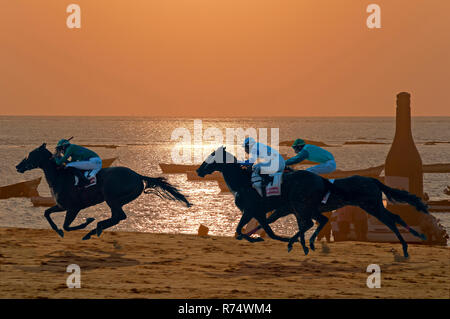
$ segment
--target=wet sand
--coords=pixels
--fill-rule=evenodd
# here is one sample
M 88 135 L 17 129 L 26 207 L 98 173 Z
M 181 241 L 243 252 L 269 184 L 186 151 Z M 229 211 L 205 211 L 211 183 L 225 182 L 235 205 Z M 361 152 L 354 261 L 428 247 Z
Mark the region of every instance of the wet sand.
M 292 252 L 287 253 L 286 244 L 267 239 L 263 242 L 253 244 L 226 237 L 200 237 L 193 235 L 180 235 L 118 232 L 107 232 L 88 241 L 80 241 L 85 231 L 68 232 L 63 239 L 51 230 L 41 230 L 10 228 L 0 228 L 0 298 L 450 298 L 450 251 L 448 247 L 409 245 L 410 258 L 407 262 L 395 255 L 401 252 L 401 244 L 348 242 L 328 243 L 329 253 L 322 243 L 317 243 L 317 249 L 307 256 L 303 255 L 300 245 L 296 244 Z M 66 285 L 67 274 L 66 267 L 70 264 L 78 264 L 81 268 L 81 288 L 68 289 Z M 381 268 L 381 288 L 369 289 L 365 283 L 370 274 L 365 271 L 369 264 L 378 264 Z

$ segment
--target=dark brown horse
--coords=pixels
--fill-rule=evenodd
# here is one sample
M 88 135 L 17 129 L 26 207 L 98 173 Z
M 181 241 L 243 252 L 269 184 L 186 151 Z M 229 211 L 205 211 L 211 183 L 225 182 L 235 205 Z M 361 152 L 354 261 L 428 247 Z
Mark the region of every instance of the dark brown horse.
M 126 214 L 121 207 L 139 197 L 143 193 L 154 193 L 159 196 L 168 199 L 183 202 L 189 207 L 191 205 L 185 196 L 163 178 L 154 178 L 143 176 L 126 167 L 113 167 L 101 169 L 97 175 L 97 184 L 88 188 L 79 188 L 75 186 L 75 178 L 73 172 L 56 164 L 52 153 L 46 149 L 46 143 L 32 151 L 16 168 L 19 173 L 38 168 L 42 169 L 57 205 L 46 210 L 44 214 L 52 228 L 62 237 L 64 236 L 63 230 L 59 229 L 50 217 L 52 213 L 66 211 L 63 229 L 69 231 L 83 229 L 95 220 L 89 217 L 82 225 L 70 226 L 81 209 L 96 205 L 105 201 L 111 210 L 111 218 L 98 222 L 97 227 L 84 236 L 82 240 L 88 240 L 93 234 L 101 235 L 102 231 L 117 224 L 122 220 L 126 219 Z

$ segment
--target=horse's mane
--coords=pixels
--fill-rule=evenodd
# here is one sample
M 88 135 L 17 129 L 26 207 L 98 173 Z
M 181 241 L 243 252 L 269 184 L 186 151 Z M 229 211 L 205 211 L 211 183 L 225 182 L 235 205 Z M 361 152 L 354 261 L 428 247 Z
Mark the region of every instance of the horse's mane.
M 241 164 L 234 155 L 226 151 L 226 148 L 223 146 L 216 150 L 216 155 L 218 151 L 219 152 L 223 152 L 223 163 L 229 167 L 233 167 L 236 171 L 240 169 L 239 175 L 244 177 L 246 180 L 250 181 L 251 176 L 252 172 L 251 166 Z
M 63 166 L 61 166 L 57 165 L 54 156 L 53 158 L 53 153 L 45 147 L 41 151 L 48 153 L 50 156 L 48 159 L 48 163 L 57 170 L 57 174 L 60 176 L 68 176 L 72 177 L 74 175 L 71 173 L 67 170 L 63 169 Z

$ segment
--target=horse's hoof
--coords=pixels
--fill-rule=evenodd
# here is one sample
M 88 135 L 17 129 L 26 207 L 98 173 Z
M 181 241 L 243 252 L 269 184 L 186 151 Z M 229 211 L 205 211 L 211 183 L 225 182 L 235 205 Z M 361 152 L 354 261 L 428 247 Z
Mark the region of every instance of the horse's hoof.
M 293 248 L 293 246 L 292 245 L 288 245 L 288 254 Z
M 97 236 L 100 237 L 100 234 L 101 236 L 103 230 L 98 228 L 97 229 Z
M 260 242 L 264 241 L 264 238 L 260 237 L 256 238 L 255 237 L 255 242 Z
M 305 256 L 308 255 L 309 251 L 310 250 L 306 247 L 302 248 L 304 249 Z
M 64 232 L 62 230 L 58 229 L 57 231 L 56 229 L 57 234 L 62 238 L 64 237 Z
M 315 246 L 313 242 L 310 242 L 310 246 L 311 250 L 315 251 Z
M 426 235 L 425 234 L 421 234 L 419 235 L 422 240 L 426 241 L 427 239 Z
M 81 239 L 83 240 L 87 240 L 91 238 L 91 236 L 92 235 L 88 234 L 86 235 Z
M 241 235 L 239 235 L 237 236 L 236 237 L 237 240 L 242 240 L 243 238 L 243 236 Z

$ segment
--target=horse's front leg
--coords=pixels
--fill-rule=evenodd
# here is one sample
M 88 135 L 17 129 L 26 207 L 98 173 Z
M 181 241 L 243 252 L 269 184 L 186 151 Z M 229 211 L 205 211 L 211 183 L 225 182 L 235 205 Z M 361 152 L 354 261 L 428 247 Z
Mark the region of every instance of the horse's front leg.
M 276 209 L 266 220 L 267 224 L 270 224 L 274 222 L 280 218 L 286 216 L 290 214 L 291 213 L 287 210 Z M 251 235 L 256 232 L 262 228 L 263 228 L 260 223 L 256 228 L 249 232 L 248 234 Z
M 70 226 L 78 214 L 80 210 L 68 210 L 66 214 L 66 215 L 63 227 L 65 231 L 72 231 L 86 228 L 86 227 L 96 219 L 93 218 L 87 218 L 85 222 L 77 226 Z
M 59 229 L 58 228 L 51 218 L 50 215 L 55 212 L 62 212 L 66 210 L 62 208 L 57 205 L 56 205 L 52 207 L 46 210 L 45 209 L 44 215 L 47 220 L 54 231 L 58 233 L 61 237 L 64 237 L 64 233 L 63 230 Z
M 288 238 L 276 235 L 268 224 L 265 213 L 262 214 L 257 216 L 256 219 L 260 224 L 261 226 L 270 238 L 281 241 L 285 242 L 289 242 L 291 240 Z
M 253 215 L 245 211 L 244 212 L 237 226 L 236 231 L 237 234 L 236 239 L 240 240 L 245 239 L 250 242 L 255 243 L 253 242 L 263 241 L 263 238 L 253 238 L 246 234 L 243 234 L 242 231 L 243 227 L 254 217 Z

